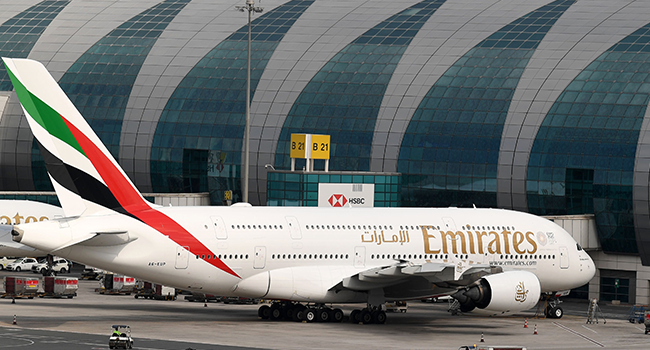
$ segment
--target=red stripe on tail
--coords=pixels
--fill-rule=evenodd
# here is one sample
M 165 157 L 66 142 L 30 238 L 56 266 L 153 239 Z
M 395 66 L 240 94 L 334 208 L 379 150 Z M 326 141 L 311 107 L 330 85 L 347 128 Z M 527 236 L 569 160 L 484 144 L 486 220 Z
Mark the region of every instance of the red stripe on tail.
M 84 134 L 65 118 L 61 116 L 77 141 L 107 186 L 125 210 L 149 226 L 168 237 L 181 246 L 186 246 L 190 248 L 190 252 L 195 255 L 215 255 L 210 250 L 179 224 L 164 214 L 152 208 L 141 196 L 130 182 L 106 155 Z M 236 277 L 241 278 L 221 260 L 215 257 L 206 261 L 216 267 Z

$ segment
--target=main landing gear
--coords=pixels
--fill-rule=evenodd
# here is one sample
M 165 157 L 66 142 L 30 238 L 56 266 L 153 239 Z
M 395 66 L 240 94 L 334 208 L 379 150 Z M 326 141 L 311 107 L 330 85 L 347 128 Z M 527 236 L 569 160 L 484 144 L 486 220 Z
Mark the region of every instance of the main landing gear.
M 387 317 L 386 312 L 382 311 L 380 307 L 374 307 L 370 306 L 361 310 L 357 309 L 352 311 L 349 318 L 352 323 L 356 323 L 371 324 L 371 323 L 378 324 L 385 324 Z
M 269 319 L 275 321 L 285 320 L 289 321 L 300 322 L 304 321 L 309 322 L 341 322 L 344 317 L 343 311 L 340 309 L 333 309 L 328 307 L 323 304 L 318 304 L 307 306 L 298 303 L 286 302 L 275 302 L 270 305 L 262 305 L 258 310 L 258 316 L 262 319 Z
M 262 305 L 258 310 L 258 316 L 262 319 L 269 319 L 275 321 L 279 321 L 283 320 L 288 321 L 300 322 L 304 321 L 309 322 L 342 322 L 344 318 L 344 314 L 342 310 L 337 308 L 333 309 L 322 304 L 308 305 L 306 306 L 299 303 L 288 302 L 275 302 L 270 305 Z M 363 309 L 356 309 L 352 311 L 349 317 L 350 322 L 354 323 L 373 324 L 385 324 L 387 316 L 380 306 L 370 306 Z

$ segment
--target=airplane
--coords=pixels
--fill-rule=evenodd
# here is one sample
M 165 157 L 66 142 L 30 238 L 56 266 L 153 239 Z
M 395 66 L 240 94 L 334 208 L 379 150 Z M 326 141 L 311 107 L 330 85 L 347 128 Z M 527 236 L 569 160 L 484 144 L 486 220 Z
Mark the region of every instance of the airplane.
M 108 270 L 182 289 L 215 295 L 271 299 L 277 302 L 259 307 L 258 314 L 261 319 L 307 321 L 343 321 L 344 313 L 331 304 L 348 303 L 366 303 L 366 308 L 352 310 L 349 319 L 355 322 L 385 324 L 386 315 L 381 306 L 388 301 L 412 300 L 441 295 L 451 295 L 459 302 L 461 311 L 480 310 L 495 315 L 532 309 L 543 295 L 550 297 L 551 305 L 546 311 L 550 317 L 562 317 L 563 311 L 557 304 L 556 293 L 585 285 L 595 276 L 595 265 L 589 256 L 564 229 L 549 220 L 526 213 L 500 209 L 454 208 L 352 208 L 254 207 L 246 203 L 237 203 L 228 207 L 163 207 L 147 202 L 43 65 L 34 60 L 2 58 L 46 164 L 49 175 L 66 217 L 40 222 L 15 224 L 12 233 L 14 241 L 63 257 Z
M 11 233 L 12 227 L 15 224 L 27 223 L 53 219 L 55 217 L 63 217 L 63 210 L 59 207 L 45 203 L 27 200 L 12 200 L 0 199 L 0 256 L 9 257 L 23 257 L 46 256 L 46 252 L 39 251 L 33 248 L 13 241 Z

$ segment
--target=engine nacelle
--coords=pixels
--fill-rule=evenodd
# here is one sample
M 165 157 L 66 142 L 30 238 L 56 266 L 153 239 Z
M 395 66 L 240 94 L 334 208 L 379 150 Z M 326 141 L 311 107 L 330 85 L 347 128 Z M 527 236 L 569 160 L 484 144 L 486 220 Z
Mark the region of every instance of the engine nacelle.
M 464 290 L 459 291 L 452 296 L 459 300 L 462 312 L 472 311 L 475 307 L 493 313 L 499 313 L 516 312 L 530 309 L 535 306 L 539 299 L 541 294 L 541 286 L 539 280 L 535 274 L 527 271 L 510 271 L 486 276 L 481 279 L 474 285 Z

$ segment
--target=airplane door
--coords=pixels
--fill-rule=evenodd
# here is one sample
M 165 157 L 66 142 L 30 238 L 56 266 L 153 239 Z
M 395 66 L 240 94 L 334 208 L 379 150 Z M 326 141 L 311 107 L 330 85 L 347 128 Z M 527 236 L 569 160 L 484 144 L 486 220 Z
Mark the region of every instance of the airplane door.
M 560 266 L 562 269 L 566 269 L 569 267 L 569 263 L 568 250 L 566 247 L 559 247 L 560 255 Z
M 257 246 L 259 247 L 255 247 L 254 268 L 255 269 L 262 269 L 265 267 L 266 253 L 266 248 L 263 246 Z
M 453 219 L 448 217 L 444 217 L 443 220 L 445 227 L 447 230 L 448 231 L 456 232 L 456 227 L 455 223 Z
M 357 246 L 359 247 L 355 247 L 354 266 L 355 267 L 360 268 L 365 266 L 365 247 L 361 246 Z
M 217 216 L 210 216 L 211 220 L 213 224 L 213 228 L 215 231 L 216 238 L 222 240 L 227 239 L 228 237 L 225 225 L 221 217 Z
M 291 238 L 295 240 L 300 239 L 301 239 L 301 232 L 299 224 L 297 218 L 293 217 L 284 217 L 287 221 L 289 227 Z
M 189 259 L 189 247 L 177 246 L 176 251 L 176 257 L 175 268 L 178 269 L 185 269 L 188 267 Z

